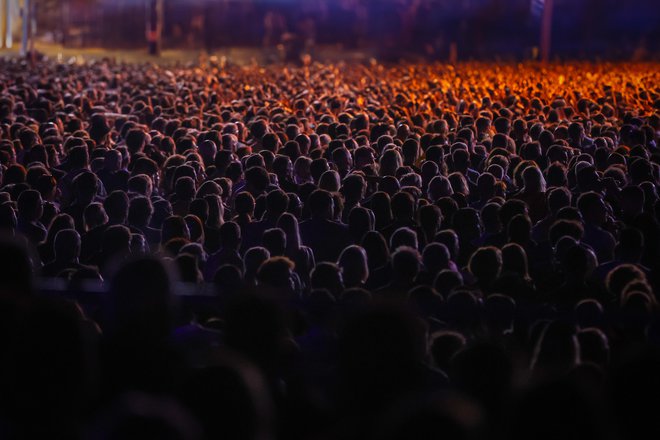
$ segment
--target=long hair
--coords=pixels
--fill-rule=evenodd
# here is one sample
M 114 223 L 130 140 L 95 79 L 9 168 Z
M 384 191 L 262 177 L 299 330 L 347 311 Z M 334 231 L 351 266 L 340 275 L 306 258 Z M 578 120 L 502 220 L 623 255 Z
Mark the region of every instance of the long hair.
M 277 227 L 281 229 L 285 232 L 287 240 L 286 251 L 291 252 L 298 251 L 301 245 L 301 240 L 299 230 L 299 226 L 297 218 L 293 214 L 289 213 L 283 213 L 279 218 L 277 223 Z
M 546 193 L 546 181 L 541 170 L 535 166 L 529 166 L 522 171 L 523 188 L 523 192 L 528 193 Z

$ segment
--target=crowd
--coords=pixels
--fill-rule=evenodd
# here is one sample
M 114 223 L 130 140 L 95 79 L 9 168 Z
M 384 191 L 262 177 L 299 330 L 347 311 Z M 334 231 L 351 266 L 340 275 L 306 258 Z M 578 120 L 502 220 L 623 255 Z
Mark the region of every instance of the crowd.
M 660 385 L 660 200 L 660 70 L 654 64 L 459 64 L 256 66 L 163 66 L 105 61 L 66 64 L 49 61 L 0 60 L 0 434 L 1 438 L 180 439 L 556 439 L 657 438 Z

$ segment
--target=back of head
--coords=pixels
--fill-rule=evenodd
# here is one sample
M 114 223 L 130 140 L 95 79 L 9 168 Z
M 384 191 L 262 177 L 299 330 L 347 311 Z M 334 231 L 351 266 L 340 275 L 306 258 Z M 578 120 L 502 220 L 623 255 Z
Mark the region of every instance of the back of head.
M 360 246 L 352 245 L 345 248 L 341 253 L 338 260 L 338 264 L 342 269 L 344 281 L 347 286 L 353 287 L 365 283 L 369 275 L 367 256 L 366 251 Z
M 527 208 L 526 204 L 522 200 L 514 199 L 510 199 L 505 201 L 500 210 L 500 220 L 503 227 L 507 227 L 511 219 L 517 215 L 527 213 Z
M 103 205 L 111 223 L 123 224 L 125 222 L 128 215 L 129 203 L 128 196 L 124 191 L 116 190 L 109 194 L 104 201 Z
M 610 294 L 612 298 L 622 301 L 623 299 L 624 288 L 630 283 L 634 281 L 641 281 L 645 282 L 647 281 L 645 273 L 635 265 L 631 264 L 622 264 L 611 270 L 607 275 L 605 282 L 607 290 Z
M 234 210 L 236 214 L 243 215 L 247 214 L 251 215 L 254 213 L 255 207 L 256 202 L 253 196 L 248 192 L 241 192 L 235 197 L 234 204 Z
M 432 200 L 437 200 L 442 197 L 446 197 L 452 195 L 454 191 L 449 180 L 444 176 L 436 176 L 430 181 L 428 190 L 429 196 Z
M 473 208 L 459 208 L 454 214 L 452 220 L 452 227 L 457 232 L 460 237 L 464 237 L 469 240 L 477 237 L 480 232 L 480 228 L 479 213 Z
M 531 239 L 532 222 L 528 215 L 520 214 L 513 217 L 509 222 L 507 228 L 507 234 L 510 241 L 521 244 L 525 244 Z
M 312 192 L 307 201 L 312 217 L 317 218 L 331 219 L 333 216 L 333 211 L 334 201 L 332 195 L 327 191 L 319 189 Z
M 317 264 L 311 273 L 311 284 L 313 289 L 324 289 L 330 292 L 336 299 L 344 288 L 344 284 L 341 267 L 336 264 L 329 262 L 322 262 Z
M 516 243 L 508 243 L 501 249 L 502 259 L 502 272 L 508 272 L 517 274 L 524 277 L 528 277 L 528 263 L 526 251 L 522 246 Z
M 243 277 L 241 269 L 232 264 L 226 264 L 217 269 L 213 277 L 213 282 L 217 290 L 218 294 L 226 298 L 227 298 L 239 292 L 240 288 L 242 287 Z
M 610 357 L 609 340 L 603 331 L 597 328 L 583 328 L 577 333 L 577 337 L 580 348 L 580 362 L 591 362 L 604 368 L 608 366 Z
M 128 224 L 136 226 L 142 226 L 148 224 L 153 214 L 153 208 L 150 200 L 147 197 L 139 196 L 134 198 L 130 201 L 128 213 Z
M 582 194 L 578 199 L 577 206 L 583 218 L 588 221 L 592 221 L 602 216 L 604 214 L 601 212 L 603 208 L 602 201 L 602 196 L 595 192 L 591 191 Z
M 375 268 L 382 266 L 388 262 L 390 253 L 387 243 L 383 236 L 377 231 L 367 231 L 362 238 L 361 244 L 367 253 L 370 267 Z
M 481 247 L 474 252 L 470 258 L 468 266 L 470 271 L 477 279 L 482 286 L 486 286 L 493 282 L 496 279 L 500 272 L 502 264 L 502 258 L 501 251 L 495 247 L 490 246 L 488 247 Z
M 272 256 L 279 256 L 284 255 L 287 245 L 287 238 L 285 233 L 282 229 L 278 228 L 272 228 L 264 231 L 262 238 L 262 242 L 264 247 L 269 251 Z
M 443 371 L 448 372 L 452 358 L 465 346 L 467 342 L 465 337 L 459 332 L 446 330 L 436 332 L 431 335 L 431 339 L 430 352 L 435 365 Z
M 406 227 L 403 227 L 396 230 L 392 235 L 390 239 L 390 249 L 394 251 L 402 246 L 407 246 L 416 249 L 418 248 L 418 238 L 416 232 L 410 228 Z
M 561 238 L 567 236 L 577 241 L 581 240 L 584 233 L 584 228 L 580 222 L 572 220 L 563 220 L 563 219 L 554 222 L 550 228 L 549 235 L 550 242 L 554 248 Z
M 577 326 L 582 329 L 592 327 L 598 327 L 604 323 L 604 308 L 596 299 L 586 299 L 576 303 L 574 310 Z
M 279 216 L 285 212 L 288 206 L 288 197 L 286 193 L 281 190 L 277 189 L 269 192 L 266 197 L 266 207 L 268 215 L 275 219 L 279 218 Z
M 494 192 L 495 186 L 497 181 L 496 177 L 492 174 L 488 172 L 483 172 L 477 180 L 477 188 L 479 195 L 482 200 L 486 200 L 490 198 Z
M 196 257 L 190 254 L 181 252 L 175 257 L 174 262 L 178 269 L 179 279 L 183 282 L 197 284 L 202 280 L 202 275 L 198 265 Z
M 85 208 L 84 213 L 84 223 L 88 231 L 93 228 L 104 224 L 108 222 L 108 217 L 102 204 L 97 202 L 96 203 L 92 203 Z
M 269 258 L 260 265 L 257 274 L 257 279 L 260 285 L 263 285 L 271 288 L 282 289 L 292 288 L 292 279 L 291 281 L 292 272 L 295 267 L 294 263 L 286 257 L 279 256 L 275 256 Z
M 17 203 L 19 217 L 23 218 L 29 221 L 33 221 L 38 220 L 42 212 L 42 199 L 40 193 L 35 190 L 25 190 L 19 195 Z
M 536 344 L 532 361 L 532 369 L 540 373 L 551 373 L 566 372 L 576 365 L 579 358 L 579 349 L 575 335 L 575 328 L 567 322 L 561 321 L 551 321 L 544 329 Z
M 263 262 L 270 258 L 270 253 L 266 248 L 262 247 L 252 247 L 245 252 L 244 259 L 245 269 L 246 273 L 246 277 L 256 277 L 257 272 L 259 268 Z
M 524 191 L 528 193 L 532 193 L 545 192 L 546 188 L 546 183 L 543 174 L 539 168 L 535 166 L 529 166 L 523 171 L 522 176 L 524 184 Z
M 17 219 L 16 212 L 10 202 L 5 202 L 0 205 L 0 233 L 2 234 L 13 235 L 17 226 Z
M 408 219 L 413 217 L 414 213 L 414 201 L 413 197 L 410 193 L 403 191 L 397 193 L 392 197 L 391 202 L 391 207 L 393 216 L 397 219 Z
M 344 195 L 347 200 L 354 200 L 358 201 L 362 199 L 366 185 L 364 177 L 358 174 L 351 174 L 344 178 L 342 187 L 342 191 Z
M 113 225 L 106 229 L 103 234 L 102 243 L 102 251 L 107 257 L 111 257 L 115 255 L 119 255 L 122 256 L 129 253 L 130 245 L 130 239 L 131 235 L 129 229 L 122 225 Z
M 392 254 L 392 268 L 394 280 L 401 282 L 408 283 L 412 282 L 419 273 L 421 264 L 419 252 L 414 248 L 407 246 L 401 246 Z
M 493 336 L 500 336 L 513 330 L 514 321 L 516 314 L 516 302 L 509 296 L 501 294 L 492 294 L 487 297 L 484 306 L 485 317 L 490 330 Z
M 441 243 L 432 242 L 425 246 L 423 250 L 422 257 L 423 263 L 426 270 L 431 273 L 437 273 L 441 270 L 449 268 L 450 256 L 449 251 L 445 245 Z
M 634 215 L 641 213 L 644 207 L 645 199 L 644 191 L 638 186 L 634 185 L 630 185 L 623 188 L 620 193 L 621 207 L 623 209 L 624 213 Z
M 98 177 L 93 173 L 89 171 L 83 171 L 74 178 L 72 182 L 76 197 L 79 203 L 90 202 L 97 193 L 99 182 Z
M 568 248 L 561 257 L 561 262 L 563 270 L 572 280 L 577 279 L 584 279 L 588 276 L 589 266 L 588 251 L 583 245 L 576 245 Z
M 70 165 L 72 170 L 76 170 L 87 167 L 89 163 L 89 155 L 88 150 L 86 146 L 76 146 L 69 151 L 68 157 L 68 161 Z
M 277 227 L 283 230 L 286 235 L 287 246 L 290 247 L 292 240 L 296 246 L 300 246 L 299 225 L 298 220 L 295 215 L 288 212 L 282 214 L 279 218 L 277 222 Z
M 140 128 L 135 128 L 128 131 L 125 139 L 126 145 L 132 156 L 139 152 L 143 149 L 146 143 L 146 134 Z
M 562 208 L 566 206 L 570 206 L 571 199 L 571 195 L 567 188 L 561 187 L 557 187 L 559 188 L 554 188 L 548 193 L 547 197 L 547 201 L 548 207 L 551 213 L 555 214 Z
M 425 233 L 434 236 L 441 224 L 443 219 L 442 212 L 438 206 L 434 205 L 424 205 L 419 209 L 418 214 L 418 220 L 421 227 Z
M 77 231 L 73 229 L 65 229 L 60 231 L 59 231 L 55 237 L 54 246 L 55 257 L 57 261 L 68 261 L 75 260 L 79 257 L 81 244 L 81 238 Z
M 340 176 L 335 170 L 329 170 L 324 172 L 321 176 L 319 180 L 319 188 L 331 192 L 335 192 L 339 191 L 340 187 Z
M 267 171 L 263 167 L 259 166 L 254 166 L 245 170 L 245 179 L 248 185 L 248 189 L 250 189 L 253 194 L 257 194 L 261 193 L 266 190 L 270 182 L 269 177 Z
M 187 176 L 183 176 L 176 180 L 175 187 L 175 192 L 178 199 L 187 201 L 192 199 L 195 195 L 196 188 L 195 181 L 191 177 Z
M 240 226 L 234 222 L 226 222 L 221 225 L 219 229 L 221 246 L 228 249 L 237 249 L 240 245 L 242 239 Z

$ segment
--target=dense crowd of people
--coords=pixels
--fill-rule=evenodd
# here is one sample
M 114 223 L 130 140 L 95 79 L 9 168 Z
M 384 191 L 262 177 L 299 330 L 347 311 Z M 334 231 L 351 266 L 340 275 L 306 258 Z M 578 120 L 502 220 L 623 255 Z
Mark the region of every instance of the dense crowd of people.
M 660 315 L 658 311 L 660 263 L 660 70 L 654 64 L 456 64 L 257 66 L 163 66 L 100 61 L 81 64 L 5 59 L 0 61 L 0 347 L 0 434 L 1 438 L 330 439 L 652 438 L 660 433 L 656 419 L 660 389 Z

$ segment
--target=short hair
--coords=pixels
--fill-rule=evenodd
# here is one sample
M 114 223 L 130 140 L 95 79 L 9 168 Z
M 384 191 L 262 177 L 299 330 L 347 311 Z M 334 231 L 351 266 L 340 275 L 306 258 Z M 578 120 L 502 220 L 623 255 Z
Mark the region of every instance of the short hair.
M 42 202 L 41 194 L 35 190 L 24 190 L 19 196 L 17 202 L 18 211 L 19 215 L 26 218 L 35 219 L 39 216 L 40 211 Z
M 308 199 L 309 210 L 313 216 L 321 214 L 329 210 L 331 211 L 334 204 L 333 198 L 330 192 L 322 189 L 318 189 L 313 191 L 310 195 Z
M 77 231 L 73 229 L 63 229 L 56 234 L 54 242 L 54 252 L 57 259 L 67 259 L 76 258 L 79 256 L 81 244 L 81 238 Z
M 254 276 L 263 262 L 270 258 L 270 253 L 266 248 L 259 246 L 250 248 L 246 251 L 243 258 L 245 267 L 246 275 L 250 275 Z
M 263 191 L 267 188 L 270 183 L 268 173 L 265 169 L 260 166 L 255 166 L 248 168 L 245 172 L 245 178 L 246 182 L 253 186 L 259 192 Z
M 443 243 L 431 242 L 424 247 L 422 254 L 422 261 L 427 271 L 436 272 L 443 269 L 447 269 L 450 259 L 451 259 L 449 251 Z
M 398 278 L 408 280 L 413 280 L 418 274 L 420 270 L 420 255 L 417 249 L 407 246 L 400 246 L 392 255 L 392 268 L 393 272 Z
M 134 128 L 129 130 L 125 137 L 125 142 L 128 149 L 131 154 L 134 154 L 138 152 L 143 148 L 146 141 L 146 133 L 138 128 Z
M 571 201 L 571 193 L 567 188 L 563 187 L 558 187 L 550 190 L 547 195 L 547 203 L 548 207 L 551 212 L 555 213 L 561 209 L 562 207 L 569 206 Z
M 193 178 L 189 176 L 182 176 L 177 179 L 175 183 L 175 192 L 177 196 L 182 198 L 189 199 L 193 198 L 195 194 L 196 188 L 195 182 Z
M 222 224 L 219 229 L 220 240 L 222 247 L 236 248 L 240 245 L 241 239 L 241 231 L 240 226 L 236 223 L 232 221 L 229 221 Z
M 489 283 L 495 280 L 500 273 L 502 265 L 502 258 L 501 251 L 497 248 L 493 246 L 485 246 L 477 249 L 471 256 L 468 263 L 469 271 L 478 279 L 480 283 L 484 282 Z
M 416 232 L 410 228 L 406 227 L 401 227 L 396 230 L 392 235 L 390 239 L 390 249 L 395 250 L 402 246 L 407 246 L 413 248 L 418 248 L 418 238 Z
M 153 214 L 153 207 L 151 201 L 147 197 L 141 196 L 132 198 L 129 204 L 128 216 L 128 220 L 129 224 L 134 225 L 140 225 L 148 223 L 150 219 Z
M 102 204 L 95 201 L 86 207 L 83 214 L 85 226 L 89 229 L 107 223 L 108 217 Z
M 400 191 L 393 196 L 391 200 L 391 205 L 392 213 L 395 218 L 402 218 L 414 215 L 414 200 L 413 196 L 409 193 L 404 191 Z
M 144 174 L 140 174 L 130 178 L 128 181 L 128 191 L 131 192 L 138 193 L 145 196 L 151 196 L 152 186 L 151 178 Z
M 350 174 L 344 178 L 342 188 L 345 198 L 352 198 L 357 196 L 361 196 L 366 184 L 364 177 L 359 174 Z
M 640 268 L 632 264 L 621 264 L 608 273 L 605 280 L 606 289 L 613 297 L 620 300 L 626 285 L 633 281 L 647 281 L 646 276 Z
M 257 272 L 257 281 L 261 284 L 277 288 L 288 287 L 290 282 L 289 273 L 291 271 L 295 268 L 295 264 L 288 258 L 283 256 L 275 256 L 269 258 L 261 264 Z
M 602 200 L 602 196 L 595 192 L 591 191 L 581 194 L 577 201 L 577 206 L 581 214 L 584 216 L 594 207 L 596 206 L 598 202 Z
M 467 343 L 466 338 L 459 332 L 449 330 L 437 331 L 431 335 L 430 352 L 436 367 L 444 371 L 448 371 L 452 357 L 462 349 Z
M 123 191 L 117 190 L 110 193 L 106 198 L 103 203 L 104 208 L 110 219 L 125 219 L 128 213 L 129 205 L 129 200 L 127 194 Z
M 352 245 L 345 248 L 341 253 L 338 260 L 338 265 L 342 268 L 346 282 L 354 283 L 356 277 L 360 277 L 360 282 L 365 283 L 369 275 L 368 262 L 368 258 L 365 249 L 360 246 Z
M 286 193 L 280 189 L 276 189 L 269 192 L 266 197 L 266 209 L 271 213 L 280 214 L 285 212 L 288 206 L 289 199 Z
M 262 237 L 262 242 L 264 247 L 269 250 L 269 251 L 272 256 L 283 255 L 286 249 L 287 242 L 287 238 L 284 231 L 279 228 L 271 228 L 264 231 Z
M 555 246 L 561 237 L 568 236 L 578 241 L 581 240 L 584 233 L 584 229 L 580 221 L 560 219 L 556 221 L 551 225 L 549 233 L 549 238 L 552 245 Z
M 343 286 L 342 269 L 336 263 L 330 262 L 319 262 L 314 268 L 311 273 L 311 278 L 310 278 L 312 289 L 327 289 L 334 294 L 338 294 L 341 292 L 336 292 L 337 289 L 343 290 Z
M 234 209 L 237 214 L 252 214 L 255 209 L 255 200 L 253 196 L 248 191 L 244 191 L 237 194 L 234 200 Z

